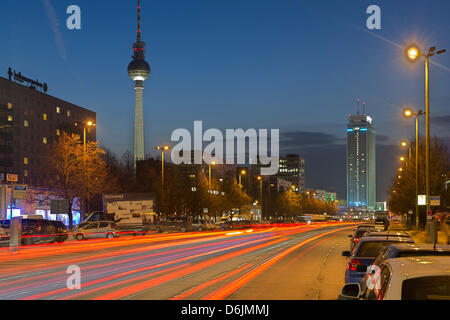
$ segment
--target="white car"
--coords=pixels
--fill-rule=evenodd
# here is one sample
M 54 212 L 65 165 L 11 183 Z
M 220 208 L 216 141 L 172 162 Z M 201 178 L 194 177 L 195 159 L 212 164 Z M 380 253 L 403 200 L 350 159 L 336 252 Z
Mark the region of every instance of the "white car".
M 91 222 L 87 224 L 83 224 L 81 227 L 75 228 L 74 232 L 76 240 L 82 240 L 90 238 L 106 238 L 111 239 L 118 236 L 118 232 L 117 227 L 115 223 L 110 221 L 97 221 L 95 222 Z
M 354 283 L 346 284 L 342 289 L 339 299 L 344 300 L 450 300 L 450 257 L 446 256 L 422 256 L 418 257 L 414 257 L 394 258 L 386 260 L 373 274 L 369 281 L 365 290 L 361 293 L 361 287 L 359 283 Z

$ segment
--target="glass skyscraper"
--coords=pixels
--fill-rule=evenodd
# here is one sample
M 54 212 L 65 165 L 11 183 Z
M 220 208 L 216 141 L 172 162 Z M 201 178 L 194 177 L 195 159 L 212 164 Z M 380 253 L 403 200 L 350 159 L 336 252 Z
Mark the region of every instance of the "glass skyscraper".
M 347 125 L 347 206 L 364 207 L 370 209 L 374 209 L 376 200 L 376 134 L 374 126 L 372 124 L 372 118 L 366 115 L 358 115 L 349 115 L 349 122 Z

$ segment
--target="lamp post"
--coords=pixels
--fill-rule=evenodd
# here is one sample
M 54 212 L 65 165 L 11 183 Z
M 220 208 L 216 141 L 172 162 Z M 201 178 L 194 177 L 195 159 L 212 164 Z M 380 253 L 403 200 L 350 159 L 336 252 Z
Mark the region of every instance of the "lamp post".
M 241 176 L 246 174 L 246 170 L 241 170 L 239 173 L 239 185 L 242 189 L 242 180 Z
M 414 112 L 410 109 L 405 109 L 403 113 L 406 118 L 408 118 L 412 116 L 415 116 L 415 134 L 416 138 L 415 155 L 415 173 L 416 195 L 415 199 L 416 215 L 416 227 L 418 230 L 420 226 L 419 219 L 419 213 L 418 198 L 419 190 L 418 173 L 418 169 L 419 147 L 419 116 L 423 115 L 424 114 L 422 110 L 418 110 L 417 112 Z
M 259 182 L 259 200 L 261 211 L 261 218 L 262 216 L 262 210 L 263 206 L 262 201 L 262 191 L 263 193 L 262 184 L 262 177 L 260 176 L 258 176 L 257 179 Z
M 86 173 L 86 144 L 87 140 L 86 135 L 87 127 L 91 127 L 94 126 L 95 128 L 96 124 L 92 121 L 86 121 L 88 122 L 84 123 L 83 130 L 83 172 L 84 180 L 85 182 L 87 178 Z M 83 216 L 81 220 L 83 221 L 84 220 L 85 210 L 89 211 L 89 196 L 87 190 L 85 190 L 86 194 L 86 204 L 83 205 Z M 77 124 L 78 123 L 74 124 L 77 125 Z
M 164 145 L 166 146 L 156 146 L 155 149 L 161 151 L 162 158 L 161 162 L 162 162 L 161 167 L 162 171 L 161 178 L 162 191 L 163 190 L 164 184 L 164 151 L 167 151 L 171 149 L 170 146 Z
M 435 46 L 431 47 L 426 54 L 421 53 L 419 49 L 415 46 L 411 46 L 407 49 L 406 54 L 409 60 L 413 62 L 417 61 L 420 56 L 425 57 L 425 105 L 426 127 L 426 191 L 426 207 L 427 213 L 430 209 L 430 203 L 429 199 L 430 195 L 430 180 L 429 182 L 430 174 L 430 126 L 429 117 L 430 113 L 429 98 L 429 58 L 435 55 L 439 55 L 447 51 L 444 49 L 437 51 Z
M 213 161 L 209 164 L 209 188 L 211 191 L 212 187 L 212 170 L 211 166 L 214 165 L 216 165 L 216 163 L 217 162 Z

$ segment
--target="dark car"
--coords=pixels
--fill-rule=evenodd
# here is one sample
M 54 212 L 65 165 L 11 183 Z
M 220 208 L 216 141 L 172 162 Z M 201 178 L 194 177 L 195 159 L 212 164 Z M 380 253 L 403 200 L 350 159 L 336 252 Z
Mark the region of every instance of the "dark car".
M 67 240 L 68 238 L 68 229 L 66 225 L 63 222 L 59 221 L 50 221 L 55 227 L 56 230 L 55 231 L 56 242 L 63 242 Z
M 27 245 L 49 243 L 56 242 L 56 227 L 52 221 L 41 219 L 22 219 L 22 232 L 21 241 L 22 245 Z
M 199 231 L 199 227 L 195 225 L 193 225 L 186 221 L 159 221 L 156 227 L 157 231 L 160 232 L 171 231 L 180 232 L 195 231 Z
M 412 239 L 408 238 L 394 237 L 362 237 L 352 254 L 350 251 L 344 251 L 341 255 L 349 257 L 349 258 L 345 272 L 345 283 L 359 283 L 365 277 L 368 266 L 372 264 L 376 256 L 382 249 L 391 244 L 402 243 L 414 243 Z
M 41 244 L 57 242 L 61 242 L 65 241 L 68 237 L 67 228 L 62 222 L 58 221 L 54 221 L 42 219 L 30 219 L 26 218 L 21 220 L 22 224 L 21 229 L 21 244 L 24 245 Z M 9 236 L 10 220 L 2 220 L 2 227 L 6 232 L 7 236 L 2 239 L 9 240 Z
M 374 226 L 368 225 L 361 225 L 363 226 L 358 226 L 358 227 L 353 235 L 349 235 L 350 239 L 350 251 L 354 251 L 353 250 L 359 242 L 360 240 L 366 233 L 371 232 L 375 232 L 376 230 Z

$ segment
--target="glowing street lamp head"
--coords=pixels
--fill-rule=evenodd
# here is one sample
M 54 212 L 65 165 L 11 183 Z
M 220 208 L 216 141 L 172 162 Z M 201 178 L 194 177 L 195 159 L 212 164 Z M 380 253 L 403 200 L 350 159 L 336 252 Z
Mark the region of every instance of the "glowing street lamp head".
M 411 109 L 407 108 L 409 109 L 404 109 L 403 114 L 404 116 L 408 118 L 412 116 L 413 114 L 414 116 L 414 113 Z
M 401 141 L 401 146 L 404 147 L 408 146 L 408 143 L 404 141 L 402 143 Z
M 419 58 L 420 54 L 421 54 L 419 49 L 415 46 L 411 46 L 407 49 L 406 53 L 407 57 L 410 61 L 415 61 Z
M 241 173 L 241 174 L 245 175 L 246 174 L 246 170 L 242 170 Z
M 404 157 L 400 157 L 400 161 L 405 161 L 405 158 Z

